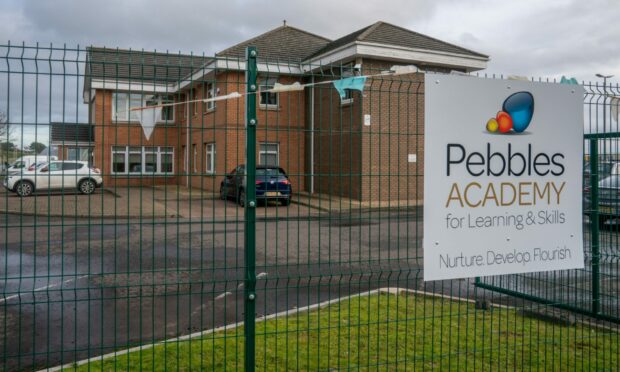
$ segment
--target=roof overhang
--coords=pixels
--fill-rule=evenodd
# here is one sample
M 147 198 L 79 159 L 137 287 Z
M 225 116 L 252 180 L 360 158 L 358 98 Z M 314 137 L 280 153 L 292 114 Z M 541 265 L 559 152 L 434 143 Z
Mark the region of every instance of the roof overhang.
M 195 72 L 185 80 L 176 85 L 176 89 L 183 89 L 195 82 L 200 80 L 208 74 L 214 71 L 241 71 L 245 72 L 246 68 L 246 62 L 236 58 L 218 58 Z M 259 73 L 265 73 L 277 75 L 301 75 L 304 73 L 301 64 L 283 63 L 268 63 L 259 61 L 257 64 L 257 69 Z
M 67 140 L 63 141 L 55 140 L 50 142 L 50 145 L 55 146 L 92 146 L 94 143 L 94 141 L 89 142 L 87 141 L 81 141 Z
M 357 57 L 375 58 L 380 60 L 412 64 L 420 66 L 430 65 L 462 70 L 469 72 L 481 70 L 487 68 L 488 57 L 470 55 L 403 47 L 378 43 L 356 41 L 307 60 L 300 64 L 292 63 L 280 63 L 258 62 L 257 67 L 259 73 L 264 73 L 282 75 L 302 75 L 332 64 L 344 62 Z M 205 76 L 214 71 L 246 71 L 246 62 L 237 58 L 230 58 L 220 57 L 208 63 L 196 70 L 181 81 L 168 84 L 159 84 L 151 82 L 91 78 L 89 86 L 90 90 L 83 91 L 83 98 L 86 104 L 94 95 L 96 89 L 169 94 L 176 93 L 197 82 L 202 82 Z
M 176 84 L 155 84 L 151 82 L 118 80 L 108 79 L 91 79 L 91 89 L 112 90 L 136 92 L 168 93 L 168 94 L 176 92 Z
M 415 64 L 422 66 L 427 65 L 440 66 L 462 70 L 469 72 L 481 70 L 487 67 L 488 58 L 486 57 L 429 50 L 396 46 L 378 43 L 356 41 L 304 61 L 304 71 L 307 72 L 315 70 L 327 65 L 338 63 L 357 57 L 365 57 L 396 62 L 401 62 Z
M 135 92 L 141 92 L 164 93 L 170 94 L 178 92 L 197 82 L 202 82 L 205 76 L 214 71 L 245 71 L 246 67 L 246 62 L 238 59 L 228 59 L 222 58 L 211 62 L 200 68 L 179 82 L 168 84 L 158 84 L 150 82 L 107 79 L 91 79 L 90 84 L 91 92 L 85 91 L 82 96 L 86 104 L 96 89 L 107 90 L 113 90 Z M 258 62 L 257 67 L 259 73 L 294 75 L 301 75 L 305 72 L 300 64 Z

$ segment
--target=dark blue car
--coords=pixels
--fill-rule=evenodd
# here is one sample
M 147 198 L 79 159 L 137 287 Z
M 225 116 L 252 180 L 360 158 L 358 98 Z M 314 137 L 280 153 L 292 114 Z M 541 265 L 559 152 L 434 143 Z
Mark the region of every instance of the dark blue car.
M 290 180 L 283 169 L 276 166 L 258 165 L 256 168 L 256 195 L 257 201 L 266 201 L 270 200 L 279 201 L 286 206 L 290 204 L 292 193 L 292 188 Z M 220 197 L 223 201 L 232 197 L 238 202 L 240 206 L 244 206 L 246 196 L 245 192 L 246 186 L 246 170 L 245 165 L 239 165 L 233 171 L 226 175 L 220 186 Z

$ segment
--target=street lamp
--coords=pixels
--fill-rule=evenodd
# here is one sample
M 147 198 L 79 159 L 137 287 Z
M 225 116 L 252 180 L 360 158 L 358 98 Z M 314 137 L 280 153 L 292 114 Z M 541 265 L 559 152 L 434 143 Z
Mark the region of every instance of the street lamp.
M 606 85 L 607 79 L 611 78 L 615 75 L 605 75 L 598 73 L 595 76 L 603 79 L 604 96 L 603 107 L 603 129 L 605 133 L 607 129 L 606 126 L 606 102 L 605 102 L 607 94 L 606 91 Z M 605 154 L 605 150 L 606 146 L 603 146 L 603 151 Z

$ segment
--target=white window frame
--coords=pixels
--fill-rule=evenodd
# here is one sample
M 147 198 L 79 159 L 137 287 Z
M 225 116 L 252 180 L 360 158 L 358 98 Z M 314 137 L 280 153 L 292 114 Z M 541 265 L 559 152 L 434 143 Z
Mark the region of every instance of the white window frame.
M 349 89 L 345 89 L 345 98 L 341 98 L 340 101 L 341 106 L 345 106 L 350 105 L 354 102 L 354 99 L 352 95 L 352 91 Z
M 351 63 L 341 66 L 341 77 L 344 78 L 351 77 L 355 76 L 354 63 L 355 62 L 351 62 Z M 352 90 L 348 89 L 345 89 L 345 98 L 340 98 L 340 105 L 342 106 L 351 105 L 354 101 L 354 99 L 352 95 Z
M 197 116 L 198 114 L 198 110 L 199 102 L 197 102 L 194 100 L 198 100 L 196 87 L 195 89 L 194 87 L 190 92 L 190 100 L 195 102 L 190 103 L 193 107 L 192 110 L 193 111 L 192 116 Z
M 272 89 L 276 82 L 277 84 L 278 79 L 274 77 L 268 78 L 262 78 L 259 84 L 260 93 L 259 96 L 259 107 L 269 109 L 279 109 L 279 93 L 274 93 L 266 92 L 266 90 Z M 263 103 L 263 94 L 269 95 L 273 94 L 275 98 L 275 103 L 269 104 L 271 103 Z
M 86 145 L 81 145 L 77 144 L 79 145 L 70 145 L 66 146 L 66 155 L 65 159 L 67 160 L 86 161 L 90 161 L 90 158 L 92 154 L 93 148 L 92 146 Z M 73 151 L 77 151 L 78 157 L 77 159 L 71 159 L 71 152 Z M 84 150 L 86 150 L 86 159 L 82 159 L 81 156 L 82 155 Z
M 111 147 L 111 175 L 159 175 L 174 174 L 174 147 L 170 146 L 132 146 L 128 145 L 124 146 L 118 146 L 116 145 Z M 141 154 L 141 172 L 131 172 L 129 168 L 129 158 L 130 154 Z M 125 172 L 116 172 L 114 169 L 114 156 L 118 154 L 122 154 L 124 160 L 125 168 Z M 155 172 L 146 171 L 146 153 L 151 154 L 155 154 L 156 169 Z M 167 172 L 163 170 L 163 159 L 164 155 L 172 155 L 171 163 L 172 167 L 171 171 Z M 135 148 L 140 148 L 140 150 L 135 150 Z
M 196 144 L 192 144 L 193 158 L 193 173 L 197 173 L 198 171 L 198 149 Z
M 139 111 L 130 111 L 131 108 L 153 105 L 160 105 L 166 103 L 171 103 L 175 101 L 169 96 L 165 96 L 160 94 L 132 93 L 119 91 L 112 94 L 112 122 L 139 122 Z M 165 110 L 163 110 L 160 117 L 157 121 L 157 123 L 161 123 L 174 124 L 175 120 L 175 111 L 174 106 L 167 106 L 166 110 L 172 110 L 172 119 L 166 119 L 163 117 Z M 124 102 L 120 108 L 118 104 L 124 100 Z M 119 95 L 124 97 L 124 99 L 120 99 Z
M 131 112 L 130 108 L 142 106 L 142 95 L 138 93 L 118 92 L 112 92 L 112 122 L 135 122 L 139 121 L 137 117 L 137 111 Z
M 213 143 L 207 143 L 204 145 L 205 151 L 205 172 L 209 174 L 213 174 L 215 173 L 216 161 L 215 162 L 216 156 L 216 146 L 215 142 L 211 142 Z
M 163 107 L 160 116 L 156 123 L 174 124 L 175 120 L 175 105 Z M 149 95 L 145 97 L 146 102 L 146 106 L 153 105 L 160 105 L 170 103 L 174 103 L 174 99 L 170 96 L 158 95 Z M 167 120 L 164 116 L 164 112 L 172 110 L 172 118 Z
M 269 154 L 275 154 L 276 156 L 276 162 L 275 166 L 279 166 L 280 165 L 279 152 L 280 154 L 279 147 L 279 143 L 273 142 L 262 142 L 260 143 L 259 144 L 259 157 L 258 157 L 260 165 L 264 165 L 262 161 L 261 160 L 261 155 L 264 154 L 268 155 Z M 273 145 L 277 146 L 275 151 L 271 150 L 263 150 L 260 148 L 264 145 L 268 145 L 273 146 Z
M 206 88 L 206 98 L 209 99 L 214 98 L 216 97 L 218 92 L 217 91 L 216 84 L 214 83 L 207 83 Z M 203 114 L 206 114 L 212 112 L 216 109 L 216 103 L 215 101 L 211 101 L 209 102 L 204 102 L 203 109 Z

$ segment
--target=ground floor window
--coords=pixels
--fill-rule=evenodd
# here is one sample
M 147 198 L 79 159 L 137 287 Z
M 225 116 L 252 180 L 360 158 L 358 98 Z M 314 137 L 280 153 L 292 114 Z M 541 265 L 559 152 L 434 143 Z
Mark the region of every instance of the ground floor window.
M 125 146 L 112 146 L 112 174 L 162 174 L 173 173 L 173 169 L 174 151 L 172 147 Z
M 193 144 L 192 146 L 193 158 L 193 173 L 197 173 L 198 171 L 198 152 L 196 144 Z
M 216 152 L 215 143 L 209 143 L 205 144 L 205 169 L 206 173 L 215 173 L 215 160 Z
M 278 166 L 279 164 L 279 147 L 278 143 L 259 143 L 259 165 Z
M 92 149 L 93 148 L 86 146 L 78 146 L 76 147 L 67 147 L 67 160 L 87 161 L 90 162 L 91 160 L 90 153 L 91 155 Z

